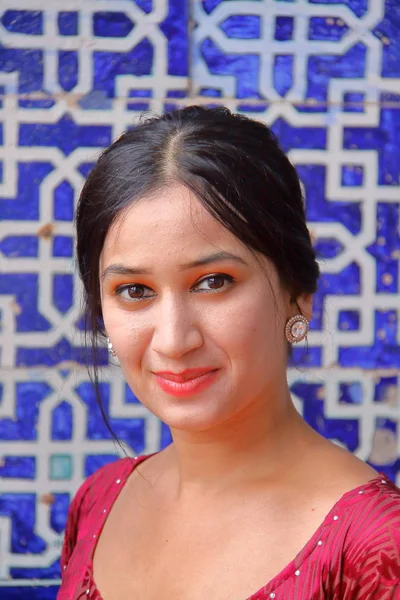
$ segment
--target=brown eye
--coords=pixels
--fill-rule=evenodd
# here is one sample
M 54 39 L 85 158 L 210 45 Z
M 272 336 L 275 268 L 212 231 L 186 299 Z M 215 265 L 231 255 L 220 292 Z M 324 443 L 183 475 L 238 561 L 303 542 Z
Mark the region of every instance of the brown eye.
M 134 299 L 138 299 L 143 297 L 144 295 L 144 287 L 139 285 L 136 285 L 126 288 L 127 294 L 130 298 Z
M 209 285 L 210 289 L 219 289 L 223 287 L 226 280 L 227 279 L 222 276 L 213 276 L 206 279 Z
M 196 284 L 195 289 L 197 291 L 203 291 L 207 292 L 218 291 L 222 291 L 228 288 L 233 284 L 234 280 L 231 276 L 221 274 L 217 274 L 205 278 Z
M 116 294 L 122 298 L 127 301 L 134 301 L 145 300 L 153 297 L 156 295 L 154 291 L 146 286 L 137 284 L 132 285 L 128 285 L 122 286 L 116 289 Z

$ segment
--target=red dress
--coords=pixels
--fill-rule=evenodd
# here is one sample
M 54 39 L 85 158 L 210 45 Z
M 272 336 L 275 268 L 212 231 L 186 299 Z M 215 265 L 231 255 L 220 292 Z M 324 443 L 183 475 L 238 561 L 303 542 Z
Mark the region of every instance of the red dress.
M 277 576 L 246 600 L 400 600 L 400 490 L 383 474 L 371 481 L 348 492 L 336 503 L 313 536 L 295 558 Z M 146 456 L 135 459 L 125 458 L 101 468 L 84 482 L 71 503 L 62 555 L 62 581 L 57 600 L 103 600 L 93 580 L 92 558 L 97 540 L 110 510 L 124 484 L 134 469 Z

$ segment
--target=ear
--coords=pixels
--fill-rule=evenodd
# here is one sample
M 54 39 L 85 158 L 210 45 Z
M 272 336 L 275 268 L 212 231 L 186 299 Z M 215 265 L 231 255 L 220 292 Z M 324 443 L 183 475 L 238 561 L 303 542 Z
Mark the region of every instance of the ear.
M 312 304 L 313 294 L 303 294 L 299 296 L 291 303 L 293 312 L 290 316 L 294 316 L 296 314 L 301 314 L 306 317 L 309 322 L 312 318 Z

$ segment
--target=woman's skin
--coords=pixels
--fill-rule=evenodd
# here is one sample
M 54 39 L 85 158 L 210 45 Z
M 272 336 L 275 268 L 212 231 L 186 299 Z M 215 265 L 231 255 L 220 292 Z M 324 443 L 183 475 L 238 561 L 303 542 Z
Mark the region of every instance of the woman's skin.
M 285 322 L 300 311 L 311 319 L 311 297 L 300 297 L 293 303 L 272 262 L 251 252 L 208 213 L 196 197 L 183 186 L 174 185 L 136 203 L 121 214 L 107 234 L 100 262 L 101 298 L 105 326 L 130 387 L 144 405 L 171 428 L 173 444 L 138 467 L 131 476 L 110 512 L 94 555 L 94 578 L 104 600 L 206 600 L 244 600 L 278 574 L 299 552 L 343 493 L 374 478 L 378 474 L 363 462 L 318 435 L 302 419 L 293 406 L 286 379 L 287 345 L 284 334 Z M 188 395 L 173 396 L 157 371 L 177 373 L 202 367 L 216 372 L 205 377 L 208 385 Z

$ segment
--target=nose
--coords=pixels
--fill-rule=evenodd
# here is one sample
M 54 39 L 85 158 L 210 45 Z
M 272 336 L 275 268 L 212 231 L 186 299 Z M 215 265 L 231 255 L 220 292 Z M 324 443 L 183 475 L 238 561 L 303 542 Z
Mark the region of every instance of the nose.
M 201 347 L 203 343 L 203 338 L 198 324 L 196 324 L 190 307 L 184 303 L 172 298 L 167 298 L 159 303 L 159 310 L 153 333 L 152 344 L 153 350 L 159 354 L 171 359 L 176 359 L 180 358 L 191 351 Z

